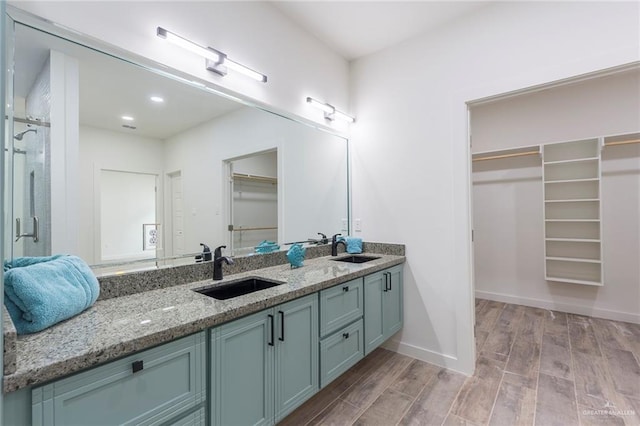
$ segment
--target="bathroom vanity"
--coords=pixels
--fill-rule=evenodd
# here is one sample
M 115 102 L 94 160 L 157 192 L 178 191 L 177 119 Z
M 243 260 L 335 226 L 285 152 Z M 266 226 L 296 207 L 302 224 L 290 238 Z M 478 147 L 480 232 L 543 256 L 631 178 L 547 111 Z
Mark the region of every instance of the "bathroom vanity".
M 284 264 L 229 275 L 219 282 L 209 280 L 177 285 L 99 301 L 82 314 L 39 333 L 20 337 L 16 345 L 16 371 L 4 377 L 5 407 L 3 425 L 65 425 L 98 422 L 104 424 L 178 424 L 182 425 L 275 424 L 386 340 L 402 327 L 402 274 L 404 247 L 390 246 L 373 255 L 374 260 L 359 264 L 336 261 L 331 255 L 306 260 L 303 268 L 294 269 Z M 248 277 L 279 281 L 284 284 L 225 300 L 217 300 L 194 291 L 203 287 L 223 285 Z

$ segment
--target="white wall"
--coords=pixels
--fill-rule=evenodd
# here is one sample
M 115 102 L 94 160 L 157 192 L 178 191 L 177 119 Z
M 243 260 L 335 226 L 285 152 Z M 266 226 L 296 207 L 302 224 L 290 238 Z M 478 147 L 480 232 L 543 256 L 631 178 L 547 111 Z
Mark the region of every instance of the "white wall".
M 399 351 L 468 373 L 473 371 L 474 359 L 472 308 L 473 304 L 469 203 L 470 181 L 466 102 L 601 69 L 639 60 L 639 5 L 635 3 L 512 2 L 495 4 L 437 30 L 354 62 L 351 77 L 352 110 L 358 114 L 358 121 L 352 128 L 354 218 L 362 218 L 363 234 L 366 240 L 395 241 L 407 244 L 407 263 L 405 267 L 405 328 L 394 338 Z
M 151 174 L 162 176 L 164 161 L 162 141 L 155 139 L 142 137 L 81 125 L 79 133 L 79 197 L 80 203 L 78 228 L 79 230 L 79 255 L 90 264 L 100 263 L 99 245 L 100 227 L 99 203 L 100 199 L 100 185 L 99 178 L 101 169 Z M 162 179 L 159 179 L 160 186 L 158 192 L 158 205 L 162 206 Z M 162 217 L 158 216 L 159 222 L 162 222 Z
M 473 163 L 476 294 L 480 297 L 626 321 L 640 322 L 640 265 L 634 259 L 640 258 L 640 146 L 605 147 L 602 154 L 603 262 L 605 280 L 603 288 L 563 283 L 546 282 L 544 278 L 544 233 L 542 191 L 542 170 L 540 156 L 477 162 Z M 473 137 L 473 151 L 486 151 L 505 148 L 582 139 L 640 131 L 640 70 L 632 70 L 475 106 L 471 110 L 471 126 Z
M 587 139 L 599 136 L 621 134 L 636 132 L 640 127 L 640 69 L 637 68 L 596 77 L 535 92 L 471 106 L 471 132 L 473 136 L 472 153 L 563 141 Z
M 9 1 L 11 5 L 169 66 L 209 81 L 224 89 L 325 125 L 322 112 L 306 103 L 306 97 L 310 96 L 337 105 L 348 105 L 348 62 L 292 22 L 267 2 L 246 2 L 128 1 L 124 2 L 102 1 L 81 2 L 75 1 Z M 158 25 L 205 46 L 211 46 L 228 54 L 230 58 L 268 75 L 267 84 L 258 83 L 241 75 L 230 73 L 225 78 L 205 70 L 203 59 L 178 47 L 170 45 L 155 35 Z M 339 122 L 330 126 L 343 130 Z
M 79 95 L 79 67 L 77 59 L 56 51 L 50 51 L 51 87 L 51 117 L 59 117 L 64 119 L 58 120 L 52 120 L 50 131 L 50 141 L 51 223 L 56 223 L 55 227 L 49 225 L 51 236 L 51 253 L 75 253 L 78 248 L 79 233 L 76 225 L 78 221 L 78 153 Z

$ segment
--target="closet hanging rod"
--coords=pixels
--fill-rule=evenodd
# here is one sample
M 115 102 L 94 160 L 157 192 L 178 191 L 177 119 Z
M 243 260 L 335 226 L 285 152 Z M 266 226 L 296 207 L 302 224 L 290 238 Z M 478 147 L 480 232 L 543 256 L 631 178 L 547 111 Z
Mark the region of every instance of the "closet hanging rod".
M 232 177 L 235 179 L 241 179 L 248 180 L 261 181 L 273 183 L 277 183 L 277 178 L 273 177 L 264 176 L 247 174 L 239 173 L 233 173 Z
M 640 139 L 636 139 L 632 140 L 620 141 L 611 142 L 607 142 L 603 145 L 606 147 L 607 146 L 611 146 L 624 145 L 631 144 L 640 143 Z
M 232 229 L 232 232 L 255 231 L 270 230 L 276 230 L 279 228 L 275 227 L 254 227 L 252 228 L 236 228 Z
M 526 151 L 528 152 L 515 153 L 498 155 L 492 156 L 473 158 L 472 161 L 481 161 L 498 159 L 516 157 L 532 155 L 537 155 L 541 153 L 538 151 Z

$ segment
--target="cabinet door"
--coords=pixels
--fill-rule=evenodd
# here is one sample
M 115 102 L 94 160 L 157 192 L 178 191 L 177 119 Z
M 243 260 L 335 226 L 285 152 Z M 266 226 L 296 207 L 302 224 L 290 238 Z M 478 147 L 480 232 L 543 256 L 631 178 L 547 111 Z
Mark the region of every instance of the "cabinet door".
M 212 330 L 211 343 L 211 381 L 212 387 L 211 410 L 211 423 L 215 425 L 244 425 L 242 426 L 272 424 L 273 419 L 274 361 L 274 323 L 273 310 L 269 309 L 229 323 Z
M 199 409 L 195 411 L 173 420 L 164 426 L 206 426 L 206 419 L 205 408 L 204 406 Z
M 283 304 L 275 307 L 276 321 L 276 396 L 275 400 L 276 422 L 282 419 L 291 411 L 317 392 L 319 388 L 318 365 L 319 340 L 318 333 L 318 294 L 313 294 Z
M 385 341 L 402 328 L 403 322 L 403 273 L 402 265 L 399 265 L 382 272 L 388 276 L 386 277 L 388 284 L 385 292 L 383 289 L 383 310 L 384 334 Z
M 365 356 L 385 341 L 385 329 L 383 319 L 383 295 L 383 291 L 386 285 L 386 278 L 384 271 L 369 275 L 364 278 L 364 318 Z
M 70 426 L 75 425 L 83 426 L 111 424 L 116 425 L 154 425 L 162 423 L 182 412 L 192 408 L 206 399 L 205 352 L 206 341 L 204 331 L 93 369 L 41 387 L 34 388 L 32 392 L 32 424 L 45 426 L 56 425 Z

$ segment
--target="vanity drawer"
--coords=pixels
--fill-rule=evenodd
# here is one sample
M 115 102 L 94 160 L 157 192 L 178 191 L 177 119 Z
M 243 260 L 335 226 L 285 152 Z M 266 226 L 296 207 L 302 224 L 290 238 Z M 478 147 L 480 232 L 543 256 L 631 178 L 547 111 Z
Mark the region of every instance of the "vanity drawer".
M 184 411 L 194 408 L 206 399 L 206 344 L 205 333 L 201 332 L 127 357 L 32 390 L 32 418 L 34 426 L 111 424 L 128 425 L 155 425 L 164 423 Z
M 356 322 L 331 335 L 320 342 L 320 386 L 324 387 L 351 367 L 364 357 L 364 346 L 363 323 L 362 318 Z
M 320 338 L 328 335 L 359 318 L 363 316 L 363 279 L 359 278 L 324 290 L 320 291 Z

